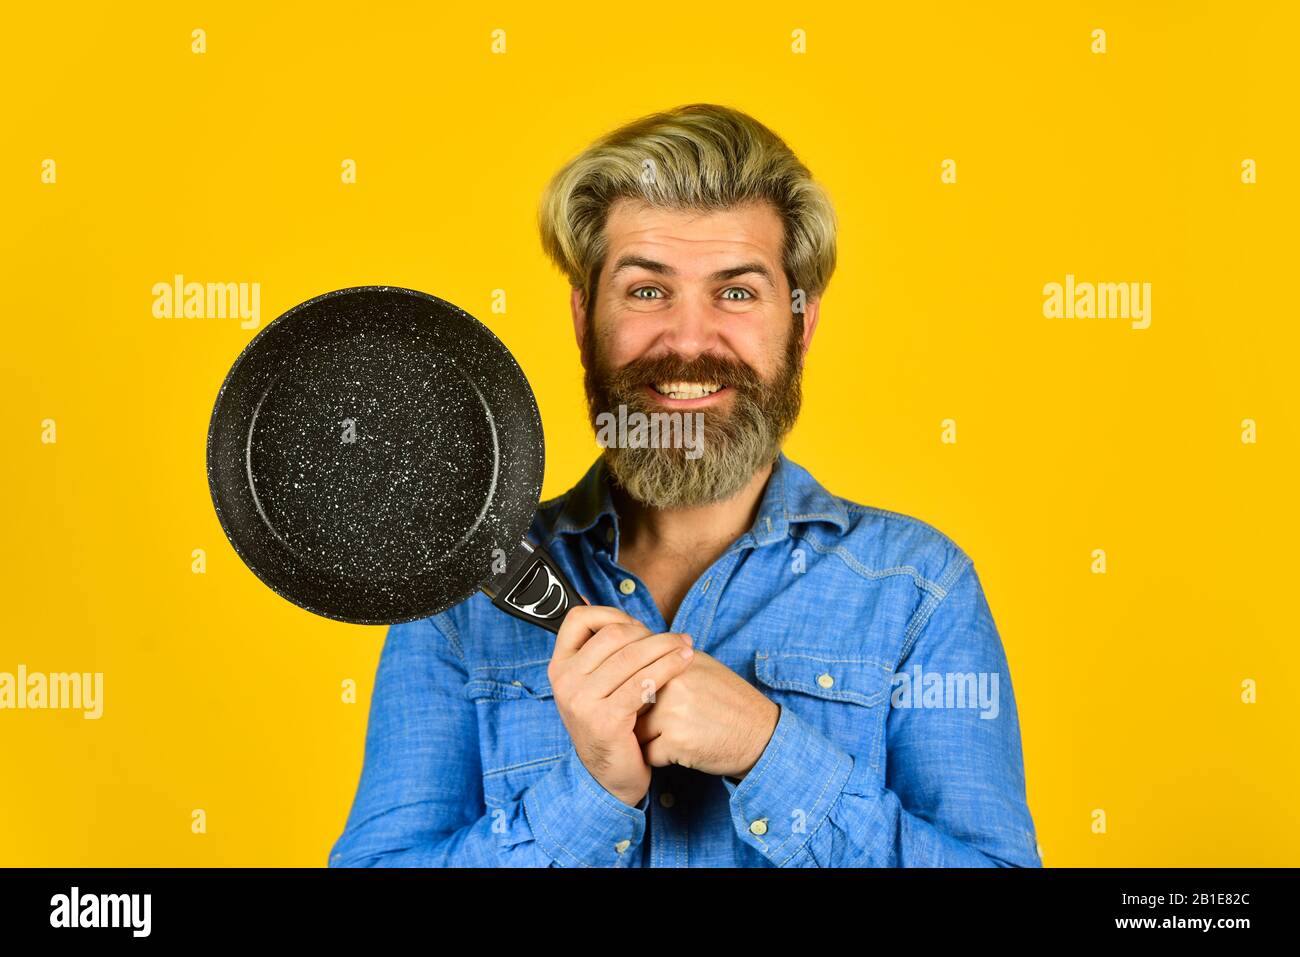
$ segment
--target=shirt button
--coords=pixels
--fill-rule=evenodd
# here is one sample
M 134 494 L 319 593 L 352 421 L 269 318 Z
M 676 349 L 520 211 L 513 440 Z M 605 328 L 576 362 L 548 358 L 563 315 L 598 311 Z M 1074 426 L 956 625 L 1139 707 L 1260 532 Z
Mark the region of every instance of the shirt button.
M 621 855 L 629 848 L 631 841 L 626 839 L 616 843 L 615 848 L 616 852 Z
M 833 677 L 828 673 L 823 673 L 822 675 L 818 676 L 817 681 L 820 687 L 828 689 L 832 687 L 834 683 Z
M 756 836 L 761 836 L 766 834 L 768 829 L 766 819 L 760 819 L 752 822 L 749 826 L 749 831 Z
M 630 595 L 635 591 L 636 585 L 634 581 L 629 578 L 624 578 L 619 584 L 619 589 L 622 594 L 626 595 Z
M 511 681 L 511 685 L 517 687 L 522 687 L 522 682 L 516 679 Z
M 675 804 L 675 796 L 670 792 L 663 792 L 659 798 L 659 803 L 665 808 L 672 808 Z

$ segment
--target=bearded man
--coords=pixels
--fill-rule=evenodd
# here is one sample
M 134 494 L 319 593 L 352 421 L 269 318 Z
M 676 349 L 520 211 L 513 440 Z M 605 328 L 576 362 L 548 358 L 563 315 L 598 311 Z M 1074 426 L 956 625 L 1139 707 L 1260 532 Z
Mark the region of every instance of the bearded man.
M 1037 843 L 1026 799 L 1017 712 L 1002 644 L 971 559 L 941 532 L 916 519 L 835 497 L 781 450 L 800 410 L 801 374 L 836 258 L 835 215 L 827 195 L 778 135 L 730 107 L 694 104 L 638 119 L 592 144 L 551 179 L 539 211 L 543 247 L 571 282 L 570 304 L 593 427 L 619 413 L 690 417 L 704 426 L 697 443 L 610 442 L 574 489 L 540 506 L 531 530 L 588 602 L 569 611 L 557 635 L 499 611 L 482 592 L 433 618 L 391 627 L 377 669 L 361 781 L 347 824 L 330 857 L 334 866 L 760 867 L 765 866 L 1039 866 Z

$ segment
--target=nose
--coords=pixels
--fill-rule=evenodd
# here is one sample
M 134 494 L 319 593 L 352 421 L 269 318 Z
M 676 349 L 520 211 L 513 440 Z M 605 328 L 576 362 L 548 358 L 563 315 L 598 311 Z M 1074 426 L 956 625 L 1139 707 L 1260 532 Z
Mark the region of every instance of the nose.
M 692 300 L 682 302 L 665 317 L 665 326 L 660 337 L 661 343 L 671 351 L 688 360 L 692 360 L 705 353 L 718 351 L 719 337 L 717 319 L 712 315 L 708 305 Z

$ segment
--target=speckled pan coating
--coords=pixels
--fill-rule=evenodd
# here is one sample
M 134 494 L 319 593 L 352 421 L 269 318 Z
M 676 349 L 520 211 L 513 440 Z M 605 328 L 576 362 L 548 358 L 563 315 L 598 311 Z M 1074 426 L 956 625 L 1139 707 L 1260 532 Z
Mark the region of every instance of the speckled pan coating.
M 468 313 L 437 297 L 400 287 L 376 286 L 336 290 L 298 305 L 265 327 L 238 356 L 217 397 L 208 435 L 207 464 L 210 489 L 221 525 L 242 561 L 275 592 L 307 610 L 338 620 L 370 625 L 426 618 L 470 596 L 490 577 L 495 548 L 509 557 L 525 534 L 537 506 L 544 472 L 543 432 L 534 395 L 518 364 L 496 336 Z

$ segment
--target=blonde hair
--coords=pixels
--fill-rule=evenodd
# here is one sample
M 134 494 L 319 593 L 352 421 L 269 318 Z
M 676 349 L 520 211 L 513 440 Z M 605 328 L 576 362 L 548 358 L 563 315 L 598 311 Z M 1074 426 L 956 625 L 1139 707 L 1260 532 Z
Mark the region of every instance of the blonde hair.
M 822 295 L 836 264 L 836 218 L 828 195 L 781 139 L 768 128 L 746 114 L 724 106 L 700 103 L 682 106 L 640 118 L 600 138 L 556 173 L 546 188 L 539 207 L 539 225 L 543 248 L 590 307 L 595 284 L 607 251 L 604 229 L 610 206 L 620 198 L 639 199 L 655 207 L 712 211 L 758 201 L 770 202 L 784 224 L 782 259 L 791 290 L 802 290 L 808 300 Z

